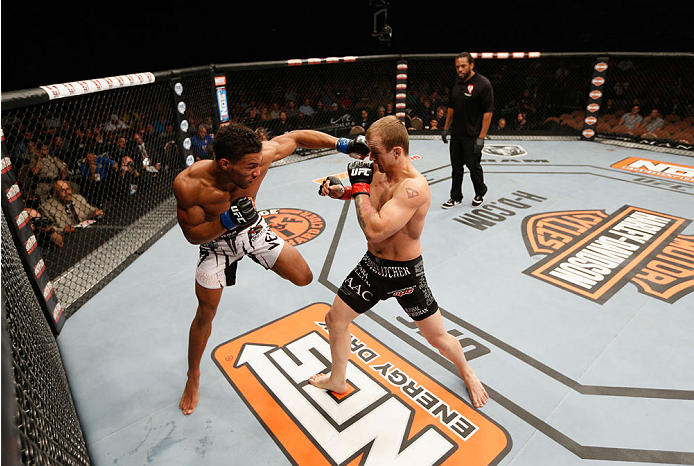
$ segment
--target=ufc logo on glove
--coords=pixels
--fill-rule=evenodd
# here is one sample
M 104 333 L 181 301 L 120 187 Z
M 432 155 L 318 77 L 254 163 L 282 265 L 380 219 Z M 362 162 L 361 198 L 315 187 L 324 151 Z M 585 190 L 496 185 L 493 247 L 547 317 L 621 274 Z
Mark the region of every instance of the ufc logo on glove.
M 353 168 L 351 172 L 351 176 L 367 176 L 370 174 L 371 170 L 370 168 Z

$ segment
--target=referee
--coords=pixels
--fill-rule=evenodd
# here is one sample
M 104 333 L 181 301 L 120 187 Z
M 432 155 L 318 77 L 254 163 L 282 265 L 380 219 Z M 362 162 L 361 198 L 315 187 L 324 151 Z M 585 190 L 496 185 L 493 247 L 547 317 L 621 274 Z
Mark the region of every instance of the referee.
M 446 119 L 442 135 L 443 142 L 448 144 L 448 137 L 450 132 L 450 157 L 452 168 L 452 182 L 449 200 L 441 205 L 446 210 L 461 204 L 463 197 L 462 189 L 464 166 L 468 166 L 475 193 L 472 206 L 481 205 L 487 192 L 481 164 L 481 154 L 494 109 L 494 98 L 491 83 L 486 77 L 474 71 L 474 59 L 468 52 L 462 52 L 455 58 L 455 66 L 458 77 L 450 92 Z

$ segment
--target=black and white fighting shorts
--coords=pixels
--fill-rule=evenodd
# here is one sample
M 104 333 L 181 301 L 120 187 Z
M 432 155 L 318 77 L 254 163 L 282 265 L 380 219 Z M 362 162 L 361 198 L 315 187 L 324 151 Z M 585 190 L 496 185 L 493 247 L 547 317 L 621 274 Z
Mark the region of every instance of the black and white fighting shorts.
M 205 288 L 214 289 L 235 285 L 237 262 L 246 255 L 266 269 L 273 267 L 284 245 L 285 241 L 273 232 L 262 217 L 251 226 L 228 231 L 215 240 L 200 245 L 198 264 L 196 270 L 196 282 Z
M 347 277 L 342 284 L 337 293 L 342 300 L 358 313 L 365 312 L 374 306 L 378 301 L 394 297 L 409 316 L 415 321 L 422 320 L 438 311 L 438 305 L 427 283 L 425 275 L 423 261 L 421 256 L 413 260 L 403 262 L 386 260 L 379 258 L 367 251 L 360 262 Z

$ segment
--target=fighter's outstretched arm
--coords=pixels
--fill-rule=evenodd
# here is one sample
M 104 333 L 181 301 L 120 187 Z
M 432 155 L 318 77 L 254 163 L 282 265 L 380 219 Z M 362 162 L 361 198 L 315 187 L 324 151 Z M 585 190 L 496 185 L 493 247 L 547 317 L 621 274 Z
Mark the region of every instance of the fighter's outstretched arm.
M 279 160 L 293 153 L 297 147 L 309 149 L 316 149 L 323 148 L 334 149 L 340 152 L 348 154 L 354 154 L 360 159 L 369 154 L 369 149 L 364 136 L 358 136 L 354 139 L 350 138 L 338 138 L 329 134 L 314 130 L 296 130 L 277 136 L 270 140 L 267 144 L 272 144 L 276 145 L 275 155 L 273 161 Z
M 275 155 L 273 161 L 280 160 L 293 153 L 299 147 L 308 149 L 331 148 L 336 148 L 338 138 L 329 134 L 314 130 L 296 130 L 279 135 L 267 142 L 276 146 Z

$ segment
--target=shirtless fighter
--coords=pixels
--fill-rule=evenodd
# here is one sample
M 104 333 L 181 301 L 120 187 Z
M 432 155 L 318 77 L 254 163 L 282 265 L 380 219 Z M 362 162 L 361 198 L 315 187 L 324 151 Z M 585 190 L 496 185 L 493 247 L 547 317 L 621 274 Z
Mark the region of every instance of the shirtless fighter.
M 360 314 L 370 309 L 379 301 L 394 296 L 407 314 L 414 320 L 421 333 L 431 345 L 456 365 L 467 387 L 473 405 L 478 408 L 483 406 L 489 398 L 487 392 L 467 361 L 460 342 L 445 330 L 442 317 L 425 277 L 420 239 L 430 202 L 430 193 L 427 180 L 412 165 L 409 159 L 409 142 L 406 127 L 394 116 L 388 116 L 378 120 L 369 127 L 366 137 L 372 163 L 365 161 L 351 162 L 348 167 L 351 186 L 346 187 L 336 178 L 330 177 L 323 182 L 319 194 L 337 199 L 354 199 L 359 224 L 367 239 L 367 251 L 359 263 L 343 282 L 325 319 L 329 334 L 333 370 L 328 374 L 318 374 L 310 378 L 311 385 L 340 394 L 347 391 L 346 375 L 351 339 L 349 324 Z
M 223 287 L 235 285 L 237 262 L 245 255 L 269 270 L 299 286 L 306 286 L 312 281 L 313 275 L 305 260 L 295 248 L 271 231 L 266 223 L 256 210 L 254 201 L 260 186 L 272 162 L 279 160 L 291 154 L 299 147 L 311 149 L 330 148 L 362 158 L 370 151 L 363 137 L 354 139 L 338 138 L 318 131 L 299 130 L 286 133 L 264 142 L 254 131 L 242 125 L 230 124 L 220 128 L 213 144 L 213 160 L 201 160 L 184 170 L 174 179 L 173 188 L 177 203 L 177 218 L 184 235 L 190 243 L 201 245 L 196 275 L 195 290 L 198 303 L 197 311 L 189 332 L 187 381 L 180 403 L 183 414 L 191 414 L 197 405 L 201 358 L 211 331 L 211 325 L 221 298 Z

